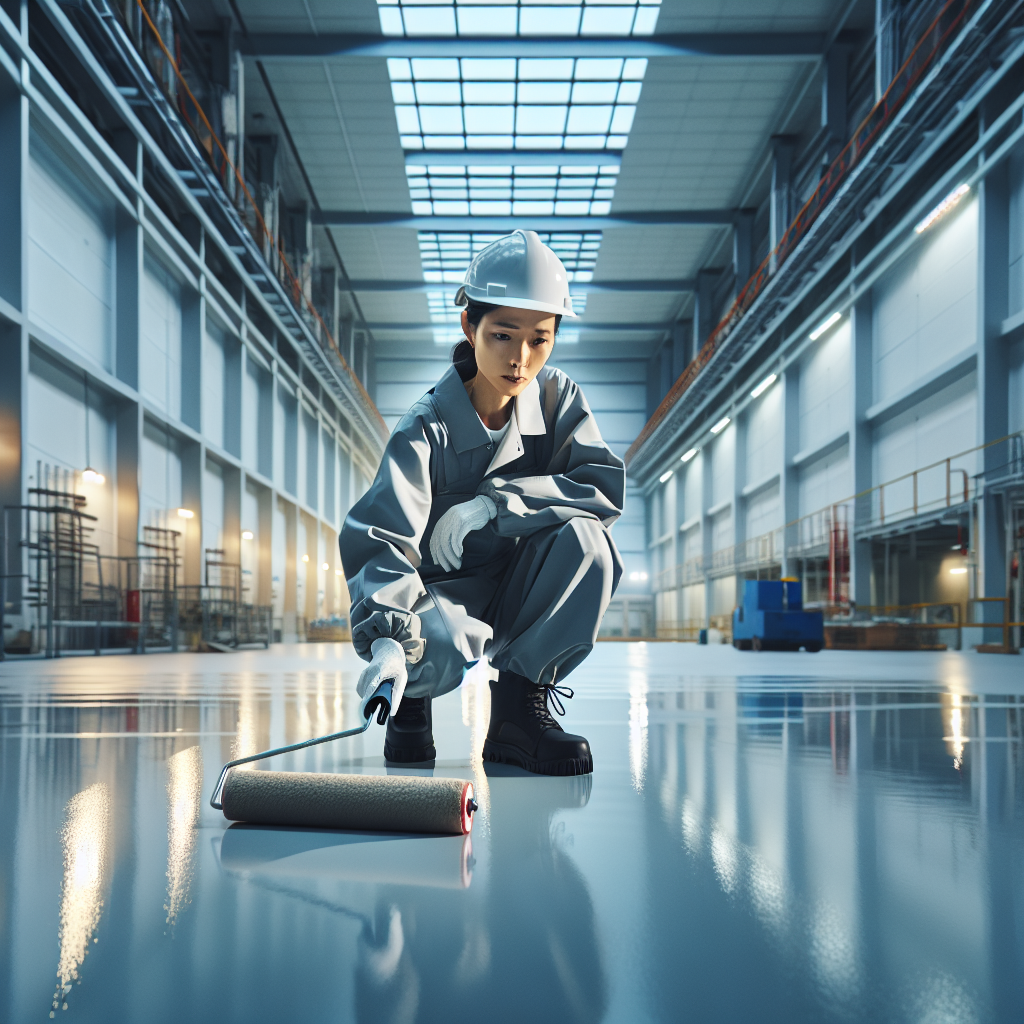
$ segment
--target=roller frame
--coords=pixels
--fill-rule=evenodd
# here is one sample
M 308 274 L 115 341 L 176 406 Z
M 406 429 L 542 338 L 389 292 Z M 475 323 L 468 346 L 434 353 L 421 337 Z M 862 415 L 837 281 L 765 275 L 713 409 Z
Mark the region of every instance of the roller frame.
M 281 747 L 271 749 L 227 762 L 222 768 L 210 804 L 214 809 L 223 810 L 221 799 L 228 772 L 234 767 L 327 742 L 362 734 L 368 729 L 376 711 L 378 724 L 384 725 L 390 713 L 392 703 L 393 685 L 392 680 L 385 680 L 361 703 L 360 712 L 364 720 L 361 726 Z

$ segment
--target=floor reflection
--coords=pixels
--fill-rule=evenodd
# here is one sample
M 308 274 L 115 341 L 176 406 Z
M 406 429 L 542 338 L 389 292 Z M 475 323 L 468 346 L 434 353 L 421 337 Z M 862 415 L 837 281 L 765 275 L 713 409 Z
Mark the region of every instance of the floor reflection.
M 347 649 L 315 658 L 295 649 L 255 656 L 156 656 L 0 669 L 0 1020 L 35 1020 L 45 1012 L 88 1021 L 332 1019 L 342 1021 L 860 1021 L 1017 1021 L 1024 1000 L 1024 680 L 1011 664 L 977 657 L 889 659 L 755 658 L 674 645 L 608 644 L 578 670 L 566 724 L 591 738 L 598 770 L 592 778 L 540 778 L 480 760 L 489 702 L 487 671 L 469 673 L 460 693 L 434 703 L 438 774 L 473 780 L 482 805 L 471 837 L 369 835 L 231 826 L 207 802 L 219 766 L 231 756 L 350 725 L 360 661 Z M 363 736 L 280 758 L 280 770 L 385 772 L 379 727 Z M 857 679 L 863 665 L 875 665 L 876 676 Z

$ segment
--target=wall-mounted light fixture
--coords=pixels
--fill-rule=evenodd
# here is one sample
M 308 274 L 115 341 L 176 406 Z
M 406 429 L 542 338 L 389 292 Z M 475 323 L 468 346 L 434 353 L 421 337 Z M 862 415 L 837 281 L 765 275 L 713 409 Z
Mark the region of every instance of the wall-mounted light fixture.
M 90 409 L 88 375 L 86 374 L 84 378 L 85 402 L 85 419 L 86 467 L 82 474 L 83 483 L 101 485 L 105 483 L 105 476 L 91 466 L 90 445 L 90 430 L 89 417 Z
M 697 448 L 691 448 L 685 453 L 681 456 L 680 462 L 686 463 L 690 461 L 698 453 L 699 449 Z
M 184 508 L 177 508 L 177 515 L 181 518 L 189 520 L 194 518 L 194 511 Z
M 949 570 L 951 575 L 962 575 L 967 573 L 967 568 L 963 567 L 957 567 Z
M 630 581 L 639 582 L 648 580 L 648 573 L 643 571 L 634 571 L 629 574 Z
M 242 540 L 249 541 L 254 539 L 254 533 L 250 530 L 243 530 L 241 536 Z
M 832 314 L 809 334 L 809 340 L 816 341 L 841 319 L 842 314 L 837 311 Z
M 710 428 L 712 433 L 717 435 L 727 427 L 731 421 L 731 417 L 725 416 Z
M 914 227 L 915 234 L 921 234 L 956 206 L 970 190 L 970 185 L 962 183 L 951 192 Z
M 303 554 L 302 556 L 302 560 L 304 563 L 308 563 L 310 559 L 308 554 Z
M 335 569 L 335 574 L 336 576 L 340 576 L 342 575 L 342 571 L 339 567 L 339 569 Z
M 322 567 L 324 571 L 328 571 L 330 567 L 328 562 L 324 562 L 322 566 Z
M 777 374 L 772 373 L 762 381 L 751 391 L 750 396 L 752 398 L 757 398 L 767 390 L 777 379 Z

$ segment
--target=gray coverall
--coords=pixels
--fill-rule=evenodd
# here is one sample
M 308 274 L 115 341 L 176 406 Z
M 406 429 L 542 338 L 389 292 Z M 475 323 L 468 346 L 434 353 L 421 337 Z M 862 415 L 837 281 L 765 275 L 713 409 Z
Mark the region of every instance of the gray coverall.
M 590 653 L 601 619 L 622 573 L 621 559 L 607 530 L 622 512 L 625 482 L 623 463 L 604 443 L 581 389 L 561 371 L 546 366 L 516 399 L 510 425 L 496 452 L 454 366 L 400 421 L 389 440 L 375 481 L 348 514 L 338 543 L 350 593 L 353 644 L 360 655 L 369 660 L 371 641 L 387 635 L 403 643 L 410 659 L 408 696 L 438 696 L 458 686 L 468 665 L 486 655 L 495 669 L 512 671 L 541 684 L 562 679 Z M 497 518 L 466 536 L 461 568 L 448 573 L 432 560 L 428 545 L 437 520 L 453 506 L 482 493 L 497 504 Z

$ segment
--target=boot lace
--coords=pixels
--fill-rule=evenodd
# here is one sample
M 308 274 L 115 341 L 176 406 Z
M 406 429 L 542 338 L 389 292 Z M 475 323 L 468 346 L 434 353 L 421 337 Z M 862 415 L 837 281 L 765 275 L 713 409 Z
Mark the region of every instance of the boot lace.
M 534 715 L 545 724 L 556 725 L 549 711 L 549 701 L 551 709 L 560 716 L 565 716 L 566 710 L 561 698 L 571 699 L 575 696 L 572 688 L 551 684 L 538 684 L 531 693 L 528 699 L 530 708 Z

